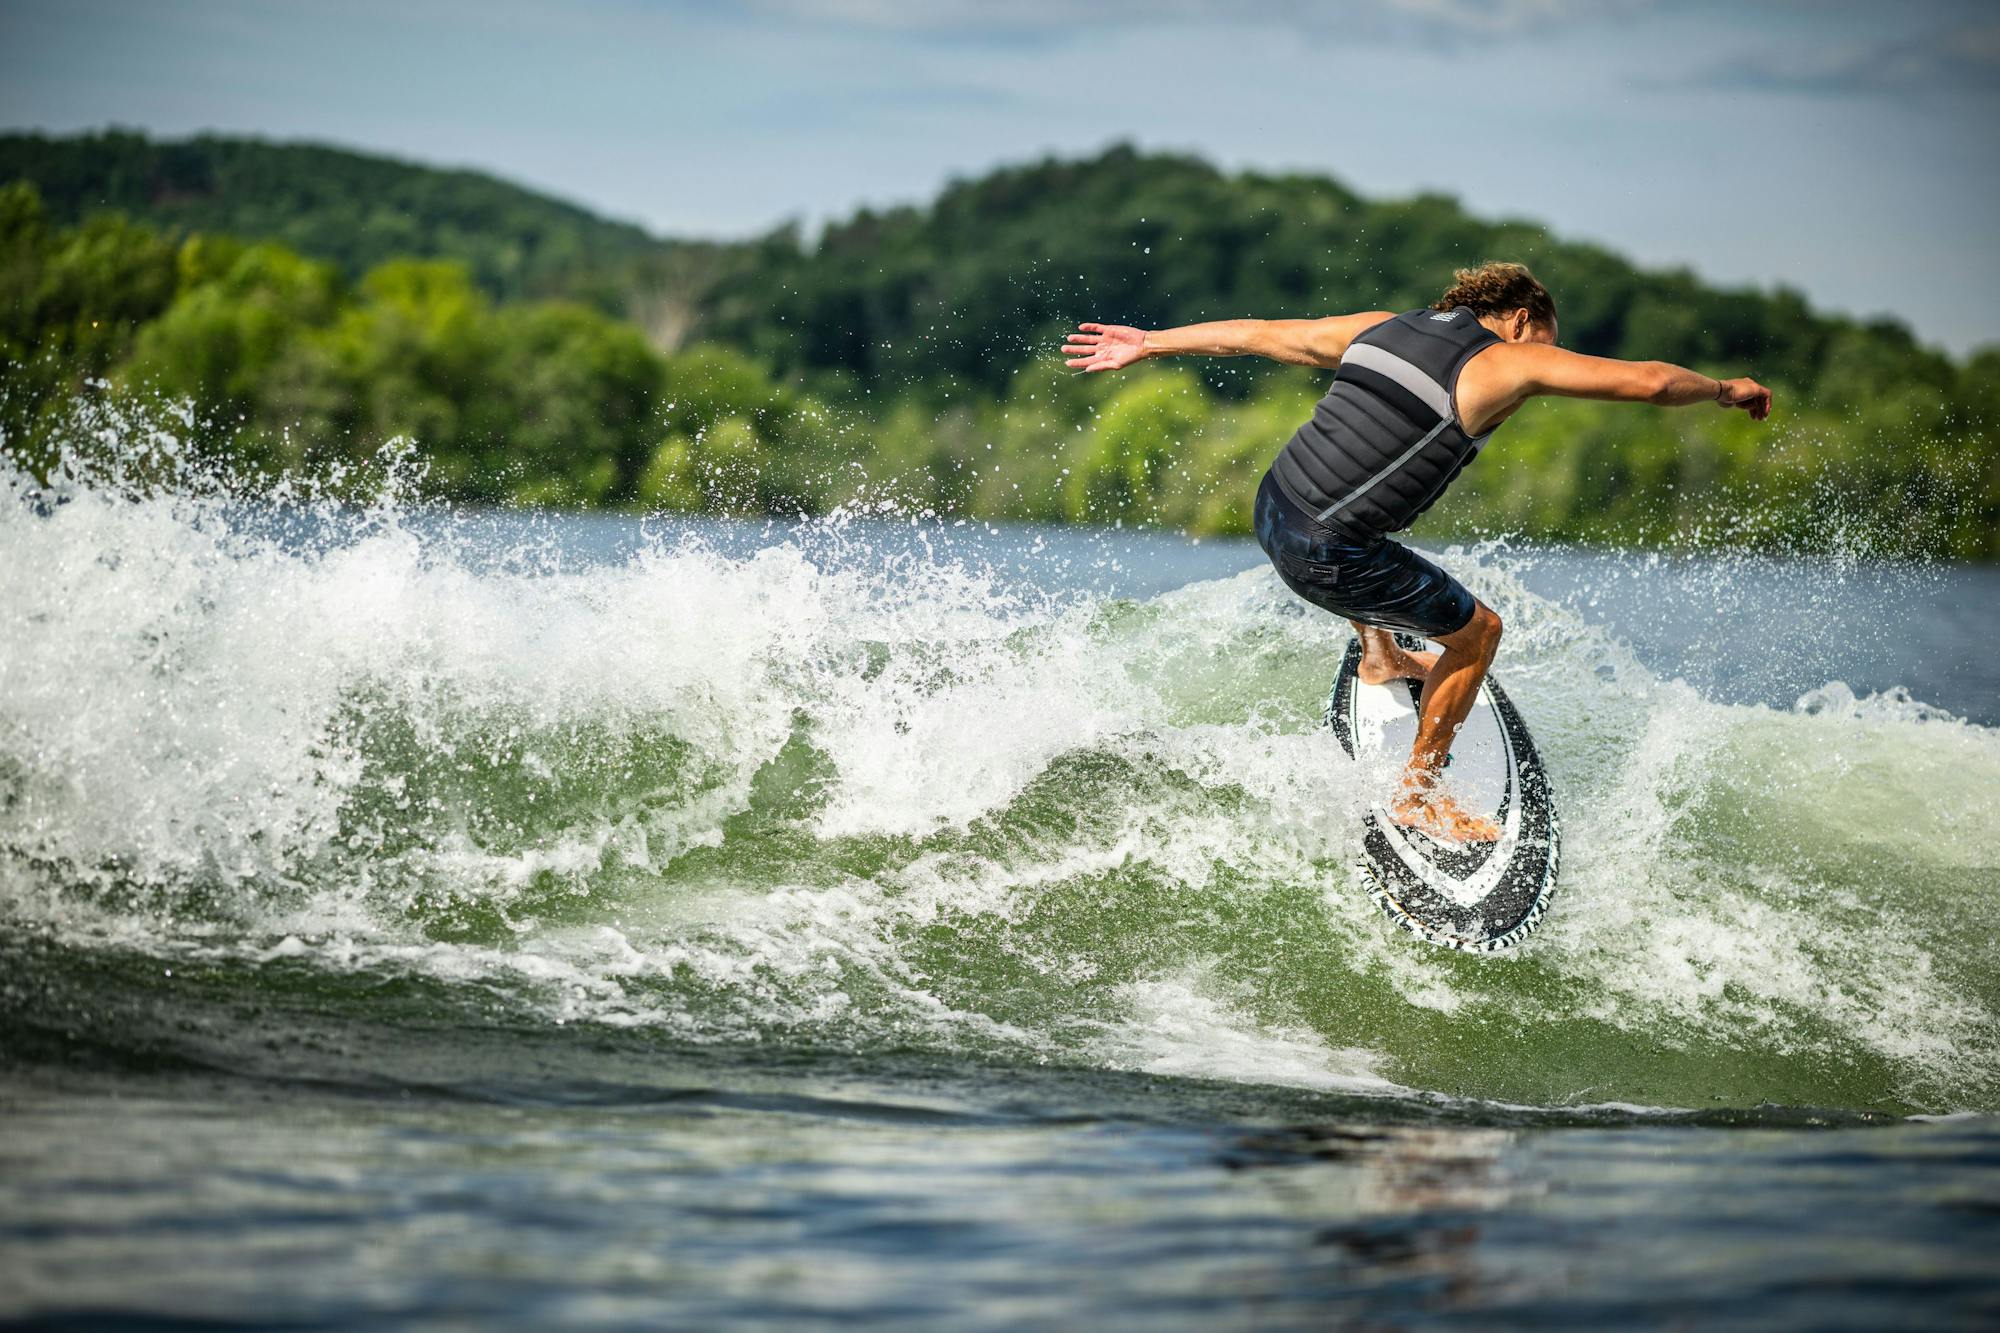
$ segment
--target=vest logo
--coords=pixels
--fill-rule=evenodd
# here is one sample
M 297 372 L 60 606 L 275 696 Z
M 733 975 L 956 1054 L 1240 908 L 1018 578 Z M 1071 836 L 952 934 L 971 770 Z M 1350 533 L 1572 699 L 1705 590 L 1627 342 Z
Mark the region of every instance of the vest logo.
M 1449 322 L 1456 319 L 1458 312 L 1454 310 L 1450 312 L 1440 313 L 1432 313 L 1429 317 L 1432 321 L 1443 322 Z

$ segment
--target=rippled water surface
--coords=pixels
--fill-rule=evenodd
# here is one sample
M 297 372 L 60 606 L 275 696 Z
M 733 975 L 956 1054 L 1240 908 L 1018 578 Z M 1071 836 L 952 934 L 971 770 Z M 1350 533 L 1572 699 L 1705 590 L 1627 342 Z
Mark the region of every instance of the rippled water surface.
M 1346 631 L 1290 598 L 1244 544 L 838 517 L 803 527 L 450 515 L 388 495 L 365 511 L 101 476 L 46 492 L 10 473 L 0 543 L 0 1314 L 338 1324 L 373 1318 L 734 1325 L 847 1320 L 915 1326 L 1296 1326 L 1340 1321 L 1611 1325 L 1979 1326 L 2000 1317 L 2000 896 L 2000 688 L 1986 654 L 2000 587 L 1991 571 L 1733 556 L 1657 557 L 1473 546 L 1440 554 L 1509 624 L 1498 668 L 1536 732 L 1565 809 L 1565 877 L 1547 925 L 1512 956 L 1472 959 L 1425 948 L 1386 924 L 1352 881 L 1357 818 L 1392 775 L 1348 766 L 1315 722 Z

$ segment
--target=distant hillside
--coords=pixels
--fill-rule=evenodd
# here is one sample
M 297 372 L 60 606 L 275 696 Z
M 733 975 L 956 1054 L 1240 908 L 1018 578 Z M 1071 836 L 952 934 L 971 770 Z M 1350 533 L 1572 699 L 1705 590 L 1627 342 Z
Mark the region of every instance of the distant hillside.
M 1228 174 L 1196 158 L 1114 148 L 1094 158 L 1011 166 L 951 185 L 929 206 L 858 212 L 807 244 L 794 228 L 733 245 L 673 242 L 477 172 L 437 169 L 335 148 L 209 135 L 173 142 L 117 131 L 73 137 L 0 135 L 0 180 L 29 180 L 58 225 L 113 210 L 172 235 L 205 232 L 276 241 L 355 276 L 396 257 L 456 259 L 495 298 L 573 295 L 640 322 L 661 347 L 700 337 L 748 349 L 783 373 L 869 388 L 997 388 L 1060 327 L 1080 317 L 1153 325 L 1246 315 L 1294 316 L 1429 303 L 1459 265 L 1494 256 L 1528 261 L 1558 295 L 1565 344 L 1592 353 L 1739 367 L 1834 404 L 1909 385 L 1943 390 L 1954 368 L 1893 320 L 1863 323 L 1815 314 L 1796 291 L 1717 290 L 1684 271 L 1645 270 L 1600 247 L 1558 240 L 1533 221 L 1477 219 L 1443 195 L 1371 202 L 1324 175 Z M 1210 368 L 1211 381 L 1240 393 L 1272 370 L 1245 362 Z
M 769 241 L 706 298 L 705 333 L 752 349 L 782 369 L 838 369 L 871 384 L 899 385 L 948 377 L 996 387 L 1059 326 L 1080 317 L 1147 326 L 1242 316 L 1290 317 L 1429 304 L 1449 282 L 1453 268 L 1492 257 L 1530 263 L 1558 297 L 1565 345 L 1594 354 L 1724 365 L 1827 396 L 1871 391 L 1886 376 L 1941 388 L 1951 380 L 1951 362 L 1919 347 L 1905 326 L 1887 321 L 1868 324 L 1816 315 L 1794 291 L 1718 290 L 1684 271 L 1648 271 L 1600 247 L 1558 240 L 1534 222 L 1474 218 L 1447 196 L 1370 202 L 1325 176 L 1228 174 L 1197 158 L 1142 154 L 1121 146 L 1090 160 L 1050 160 L 955 183 L 929 206 L 859 214 L 831 228 L 811 247 Z M 1221 373 L 1238 377 L 1270 373 L 1244 361 Z
M 440 169 L 324 146 L 207 135 L 180 141 L 156 141 L 137 133 L 114 131 L 75 137 L 0 134 L 0 179 L 34 183 L 53 222 L 74 223 L 93 213 L 115 210 L 170 234 L 217 233 L 278 241 L 301 253 L 332 262 L 351 278 L 395 258 L 450 258 L 465 263 L 478 284 L 500 298 L 582 291 L 663 248 L 639 227 L 608 221 L 580 208 L 477 172 Z

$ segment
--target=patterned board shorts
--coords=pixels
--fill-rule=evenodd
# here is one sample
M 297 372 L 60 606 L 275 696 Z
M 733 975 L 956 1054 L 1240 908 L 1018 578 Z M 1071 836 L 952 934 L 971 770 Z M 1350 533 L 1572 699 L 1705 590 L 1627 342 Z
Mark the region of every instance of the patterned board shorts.
M 1463 628 L 1473 616 L 1477 600 L 1459 581 L 1426 558 L 1385 536 L 1349 533 L 1322 523 L 1294 500 L 1267 471 L 1255 502 L 1256 537 L 1284 582 L 1299 596 L 1337 615 L 1365 624 L 1438 638 Z

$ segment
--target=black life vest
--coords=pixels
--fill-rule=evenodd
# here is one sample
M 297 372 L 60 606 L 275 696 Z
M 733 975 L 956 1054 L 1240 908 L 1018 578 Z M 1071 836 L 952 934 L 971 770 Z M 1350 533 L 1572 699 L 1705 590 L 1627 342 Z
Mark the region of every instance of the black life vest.
M 1460 369 L 1474 354 L 1502 340 L 1478 323 L 1473 310 L 1460 306 L 1448 312 L 1416 309 L 1384 321 L 1355 338 L 1342 360 L 1331 388 L 1273 462 L 1271 472 L 1292 498 L 1322 522 L 1357 534 L 1378 534 L 1406 529 L 1472 460 L 1491 436 L 1468 437 L 1458 420 L 1453 393 Z

